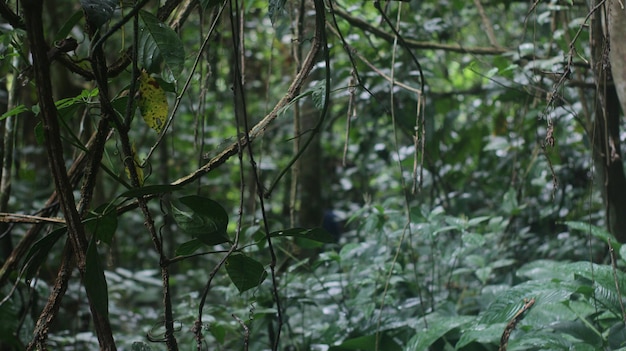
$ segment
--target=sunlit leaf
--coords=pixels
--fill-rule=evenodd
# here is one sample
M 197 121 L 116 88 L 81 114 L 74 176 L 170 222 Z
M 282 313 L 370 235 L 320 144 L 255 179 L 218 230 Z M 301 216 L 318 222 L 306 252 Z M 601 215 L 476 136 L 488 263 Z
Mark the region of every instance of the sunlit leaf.
M 21 104 L 6 112 L 1 115 L 0 116 L 0 121 L 5 119 L 9 117 L 17 115 L 23 112 L 29 111 L 29 110 L 25 105 Z
M 146 70 L 142 70 L 139 79 L 139 97 L 138 104 L 143 118 L 147 125 L 158 133 L 160 133 L 165 125 L 168 113 L 168 101 L 164 91 L 160 86 L 156 79 L 148 74 Z

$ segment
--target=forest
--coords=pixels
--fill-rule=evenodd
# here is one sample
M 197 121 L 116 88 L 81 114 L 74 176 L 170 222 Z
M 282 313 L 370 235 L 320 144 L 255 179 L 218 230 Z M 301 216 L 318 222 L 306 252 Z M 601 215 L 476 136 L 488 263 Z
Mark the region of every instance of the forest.
M 128 350 L 417 351 L 626 350 L 626 179 L 622 142 L 626 101 L 626 8 L 621 0 L 159 0 L 7 0 L 0 5 L 0 350 Z

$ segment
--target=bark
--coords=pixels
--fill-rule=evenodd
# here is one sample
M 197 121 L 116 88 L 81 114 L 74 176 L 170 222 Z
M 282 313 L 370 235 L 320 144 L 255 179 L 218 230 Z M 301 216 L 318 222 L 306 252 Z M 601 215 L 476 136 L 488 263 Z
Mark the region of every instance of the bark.
M 600 9 L 592 16 L 591 35 L 592 65 L 596 86 L 596 105 L 591 132 L 593 143 L 593 156 L 606 210 L 607 227 L 619 242 L 626 243 L 626 216 L 622 216 L 626 208 L 626 177 L 624 173 L 620 142 L 620 122 L 621 110 L 626 112 L 626 68 L 624 62 L 626 55 L 626 43 L 622 40 L 626 34 L 626 17 L 619 1 L 609 1 L 604 9 L 608 19 L 606 28 L 603 27 Z M 613 84 L 609 84 L 611 75 L 613 79 Z
M 626 112 L 626 41 L 623 39 L 626 38 L 626 12 L 623 1 L 612 0 L 608 2 L 608 11 L 607 15 L 610 45 L 609 57 L 611 64 L 612 77 L 622 110 Z

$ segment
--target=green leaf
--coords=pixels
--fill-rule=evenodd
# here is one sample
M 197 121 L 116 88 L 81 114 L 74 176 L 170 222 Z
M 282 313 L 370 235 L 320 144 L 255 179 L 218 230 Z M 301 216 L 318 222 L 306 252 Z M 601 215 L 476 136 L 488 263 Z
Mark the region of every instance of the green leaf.
M 56 34 L 54 38 L 54 42 L 59 41 L 67 38 L 71 31 L 78 23 L 83 17 L 84 11 L 78 10 L 65 22 L 61 28 Z
M 417 332 L 409 341 L 404 349 L 406 351 L 411 351 L 426 350 L 436 341 L 452 330 L 460 327 L 474 320 L 474 317 L 466 316 L 450 316 L 430 315 L 427 317 L 429 327 Z
M 117 218 L 117 214 L 114 207 L 110 206 L 110 204 L 103 204 L 92 212 L 87 218 L 85 222 L 85 229 L 95 236 L 96 240 L 100 240 L 110 245 L 111 243 L 118 224 Z
M 200 240 L 196 239 L 192 239 L 192 240 L 186 242 L 182 244 L 176 249 L 175 254 L 178 256 L 184 256 L 189 255 L 193 253 L 204 245 Z
M 345 341 L 339 345 L 330 347 L 329 351 L 357 350 L 372 351 L 376 350 L 376 335 L 367 335 L 363 336 L 352 338 Z M 386 334 L 382 334 L 378 342 L 379 350 L 387 350 L 391 351 L 402 350 L 402 347 L 391 337 Z
M 230 240 L 227 234 L 228 216 L 224 208 L 218 203 L 208 198 L 195 195 L 179 198 L 180 202 L 189 208 L 191 212 L 183 210 L 172 204 L 172 214 L 176 222 L 181 229 L 207 245 L 215 245 L 227 242 Z
M 462 350 L 464 346 L 465 346 L 473 342 L 478 342 L 482 344 L 497 343 L 500 339 L 503 331 L 506 325 L 505 323 L 497 323 L 488 325 L 478 324 L 474 324 L 470 329 L 463 330 L 462 335 L 456 345 L 455 350 Z M 419 349 L 411 349 L 416 351 Z
M 224 344 L 226 333 L 226 329 L 221 325 L 217 324 L 213 324 L 209 327 L 210 332 L 219 344 Z
M 21 104 L 4 113 L 0 116 L 0 121 L 12 116 L 17 115 L 23 112 L 29 111 L 29 110 L 25 105 Z
M 231 280 L 240 292 L 241 293 L 258 286 L 264 281 L 267 276 L 267 273 L 261 263 L 241 253 L 237 253 L 228 257 L 226 261 L 226 270 Z
M 152 72 L 156 71 L 158 64 L 163 61 L 169 74 L 168 81 L 174 81 L 180 74 L 184 64 L 185 56 L 183 43 L 174 30 L 173 30 L 150 13 L 143 10 L 139 12 L 143 25 L 140 26 L 139 43 L 138 42 L 139 58 L 140 65 Z
M 25 271 L 24 275 L 26 282 L 30 281 L 36 274 L 40 266 L 47 260 L 49 252 L 56 243 L 67 231 L 67 227 L 63 227 L 53 231 L 36 242 L 32 246 L 26 255 L 24 260 L 25 264 Z
M 165 185 L 150 185 L 138 188 L 134 188 L 124 192 L 117 197 L 134 198 L 152 195 L 170 193 L 181 189 L 181 186 L 175 185 L 163 184 Z
M 94 31 L 100 28 L 104 24 L 110 20 L 118 3 L 114 0 L 80 0 L 81 5 L 83 9 L 87 22 Z
M 313 89 L 312 96 L 312 100 L 313 98 L 314 105 L 318 110 L 322 110 L 325 104 L 326 92 L 326 82 L 322 80 L 320 80 Z
M 93 236 L 89 244 L 86 254 L 86 264 L 84 278 L 84 285 L 91 304 L 101 313 L 106 316 L 108 316 L 108 289 L 103 267 L 102 267 L 97 249 L 96 239 Z
M 45 138 L 43 125 L 41 121 L 39 121 L 36 125 L 34 129 L 34 132 L 36 140 L 39 145 L 43 145 L 45 141 Z
M 599 238 L 605 245 L 610 240 L 613 247 L 615 251 L 620 251 L 622 244 L 609 232 L 605 229 L 601 227 L 590 224 L 585 222 L 573 221 L 567 221 L 562 223 L 566 225 L 571 229 L 579 230 L 584 233 L 590 233 L 594 237 Z
M 335 243 L 335 240 L 332 234 L 321 228 L 313 228 L 309 229 L 303 228 L 293 228 L 284 230 L 277 231 L 270 233 L 270 237 L 293 237 L 315 241 L 322 243 Z

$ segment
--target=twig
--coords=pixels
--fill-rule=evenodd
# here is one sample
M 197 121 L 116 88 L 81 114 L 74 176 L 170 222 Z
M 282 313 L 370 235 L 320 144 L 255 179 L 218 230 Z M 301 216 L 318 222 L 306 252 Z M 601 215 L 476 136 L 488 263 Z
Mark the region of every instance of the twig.
M 503 54 L 509 50 L 505 48 L 481 47 L 466 47 L 456 44 L 446 44 L 431 42 L 420 41 L 409 39 L 405 39 L 406 47 L 414 49 L 426 49 L 441 50 L 453 52 L 466 53 L 481 55 L 496 55 Z M 371 33 L 389 42 L 393 42 L 395 36 L 361 19 L 355 17 L 344 11 L 339 9 L 335 9 L 334 13 L 345 19 L 354 26 Z
M 508 341 L 511 333 L 515 328 L 517 324 L 523 317 L 524 313 L 530 309 L 535 303 L 535 298 L 531 298 L 530 300 L 524 299 L 524 304 L 520 310 L 516 313 L 506 326 L 501 337 L 500 345 L 498 351 L 507 351 Z
M 244 330 L 244 351 L 248 351 L 249 341 L 250 332 L 248 326 L 238 317 L 234 314 L 232 314 L 232 316 L 241 326 Z
M 482 21 L 486 33 L 488 38 L 491 45 L 495 47 L 500 47 L 497 41 L 493 27 L 490 20 L 486 14 L 483 6 L 482 5 L 480 0 L 474 0 L 474 4 L 477 9 Z
M 41 216 L 12 213 L 0 212 L 0 222 L 9 223 L 57 223 L 64 224 L 66 223 L 63 218 L 55 217 L 45 217 Z

